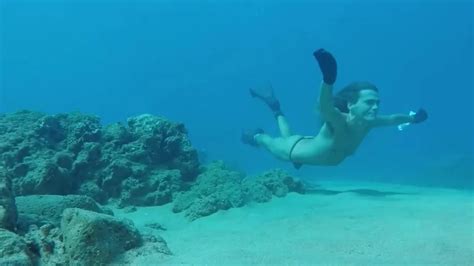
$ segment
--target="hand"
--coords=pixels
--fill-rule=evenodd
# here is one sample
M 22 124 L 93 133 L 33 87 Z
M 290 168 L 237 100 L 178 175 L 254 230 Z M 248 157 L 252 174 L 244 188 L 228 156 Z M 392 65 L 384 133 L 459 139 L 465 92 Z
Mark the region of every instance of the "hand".
M 420 108 L 413 116 L 413 123 L 415 124 L 420 123 L 424 121 L 428 118 L 428 114 L 427 113 L 424 109 Z
M 326 84 L 331 85 L 333 85 L 336 79 L 337 75 L 337 64 L 335 58 L 328 52 L 323 49 L 319 49 L 313 53 L 314 56 L 318 62 L 320 68 L 323 75 L 323 80 Z

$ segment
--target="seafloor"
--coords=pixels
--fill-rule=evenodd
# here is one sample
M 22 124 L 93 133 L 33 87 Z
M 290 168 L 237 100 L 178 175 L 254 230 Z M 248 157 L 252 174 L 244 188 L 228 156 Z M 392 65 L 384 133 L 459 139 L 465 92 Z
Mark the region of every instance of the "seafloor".
M 132 219 L 139 228 L 149 223 L 158 222 L 167 229 L 159 233 L 168 241 L 168 245 L 175 255 L 164 258 L 151 255 L 137 258 L 134 262 L 138 265 L 160 264 L 167 265 L 474 265 L 474 199 L 472 191 L 407 186 L 377 183 L 358 183 L 324 182 L 313 193 L 303 194 L 291 193 L 283 198 L 275 198 L 270 202 L 261 204 L 257 203 L 251 205 L 220 212 L 190 223 L 181 215 L 172 214 L 169 206 L 138 208 L 137 212 L 129 213 L 117 212 L 117 216 Z
M 280 169 L 273 169 L 252 176 L 234 169 L 221 161 L 206 162 L 189 140 L 185 125 L 162 117 L 146 114 L 128 118 L 126 122 L 102 125 L 98 117 L 79 113 L 47 114 L 25 110 L 11 114 L 0 114 L 0 265 L 322 265 L 372 265 L 395 264 L 422 265 L 474 265 L 474 201 L 473 190 L 430 188 L 378 183 L 308 182 Z

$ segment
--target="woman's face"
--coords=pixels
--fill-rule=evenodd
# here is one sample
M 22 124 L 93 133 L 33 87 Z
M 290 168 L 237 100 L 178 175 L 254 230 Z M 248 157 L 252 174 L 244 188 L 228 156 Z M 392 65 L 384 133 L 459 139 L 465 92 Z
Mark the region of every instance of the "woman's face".
M 353 103 L 354 104 L 349 103 L 348 108 L 350 112 L 354 117 L 363 119 L 368 121 L 372 120 L 376 118 L 378 113 L 378 109 L 380 102 L 379 96 L 377 91 L 366 89 L 368 90 L 360 90 L 359 95 L 357 102 Z

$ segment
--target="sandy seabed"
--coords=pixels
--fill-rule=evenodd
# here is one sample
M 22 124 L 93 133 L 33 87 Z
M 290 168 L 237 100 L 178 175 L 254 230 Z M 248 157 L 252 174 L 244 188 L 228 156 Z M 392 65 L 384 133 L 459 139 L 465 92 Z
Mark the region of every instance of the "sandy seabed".
M 314 192 L 304 195 L 292 193 L 283 198 L 274 198 L 268 203 L 254 203 L 244 207 L 227 210 L 190 222 L 181 214 L 172 214 L 171 205 L 138 208 L 137 212 L 127 213 L 115 210 L 117 216 L 132 219 L 138 228 L 143 229 L 147 223 L 158 223 L 166 227 L 166 231 L 153 231 L 165 239 L 174 255 L 169 257 L 150 255 L 136 258 L 133 265 L 386 265 L 474 265 L 474 191 L 419 187 L 376 183 L 321 182 Z

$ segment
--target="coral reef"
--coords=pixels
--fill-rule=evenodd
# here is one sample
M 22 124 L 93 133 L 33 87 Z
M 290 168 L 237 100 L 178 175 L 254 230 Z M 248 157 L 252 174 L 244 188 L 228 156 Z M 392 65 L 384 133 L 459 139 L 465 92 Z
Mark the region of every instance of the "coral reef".
M 82 265 L 100 265 L 111 263 L 115 260 L 129 258 L 133 254 L 140 254 L 148 252 L 159 252 L 164 256 L 172 254 L 165 240 L 158 236 L 145 234 L 139 231 L 131 221 L 113 217 L 111 211 L 100 206 L 93 200 L 85 196 L 73 195 L 64 196 L 52 195 L 44 195 L 40 196 L 21 196 L 17 202 L 20 215 L 18 216 L 19 229 L 16 233 L 0 228 L 0 265 L 68 265 L 72 263 Z M 37 207 L 34 202 L 38 202 Z
M 79 208 L 105 214 L 113 215 L 112 211 L 104 207 L 100 206 L 91 198 L 87 196 L 77 195 L 68 195 L 64 196 L 56 195 L 31 195 L 27 196 L 22 196 L 16 197 L 16 204 L 19 217 L 19 221 L 17 226 L 20 233 L 28 230 L 31 225 L 41 226 L 47 224 L 51 224 L 57 226 L 60 224 L 62 214 L 65 209 L 72 208 Z
M 70 264 L 93 265 L 133 263 L 135 257 L 146 254 L 172 255 L 165 240 L 156 233 L 167 230 L 160 223 L 147 224 L 140 232 L 131 221 L 115 218 L 111 210 L 100 204 L 108 204 L 121 208 L 126 212 L 136 210 L 137 206 L 150 206 L 171 203 L 175 213 L 183 212 L 185 217 L 192 221 L 223 210 L 241 207 L 250 202 L 267 202 L 274 196 L 282 197 L 291 192 L 304 193 L 303 185 L 281 170 L 273 170 L 254 177 L 249 177 L 228 167 L 219 161 L 200 166 L 197 152 L 189 140 L 184 125 L 159 117 L 146 114 L 127 119 L 126 125 L 119 123 L 102 126 L 98 117 L 76 113 L 50 115 L 28 111 L 0 115 L 0 264 L 29 265 L 66 265 Z
M 10 176 L 7 173 L 4 168 L 0 166 L 0 228 L 14 231 L 16 227 L 17 217 L 17 208 L 15 202 L 15 198 L 12 192 Z
M 124 220 L 120 220 L 109 215 L 101 214 L 77 208 L 71 208 L 64 211 L 61 222 L 61 228 L 67 261 L 73 261 L 83 265 L 98 265 L 110 262 L 116 254 L 120 254 L 128 250 L 141 246 L 142 242 L 141 235 L 131 222 Z
M 222 161 L 217 161 L 208 165 L 203 173 L 198 176 L 196 181 L 189 190 L 178 194 L 173 202 L 173 212 L 180 212 L 184 211 L 185 216 L 192 220 L 207 216 L 220 210 L 225 210 L 236 207 L 240 207 L 252 201 L 263 203 L 271 200 L 272 196 L 282 197 L 290 192 L 305 193 L 303 183 L 294 179 L 285 172 L 279 169 L 266 172 L 259 176 L 243 178 L 241 173 L 228 169 Z
M 87 195 L 104 204 L 110 198 L 118 200 L 123 205 L 153 205 L 169 203 L 172 199 L 172 194 L 178 191 L 182 182 L 194 180 L 200 169 L 196 150 L 192 147 L 183 124 L 171 122 L 163 118 L 145 114 L 127 119 L 127 126 L 117 123 L 102 127 L 98 117 L 76 113 L 51 115 L 26 111 L 0 116 L 0 163 L 4 164 L 7 172 L 12 175 L 14 195 L 53 194 L 59 195 L 76 194 Z M 140 199 L 133 199 L 134 195 L 140 195 Z
M 34 249 L 29 247 L 24 239 L 20 236 L 10 231 L 0 228 L 0 265 L 33 265 L 37 258 L 33 253 Z

